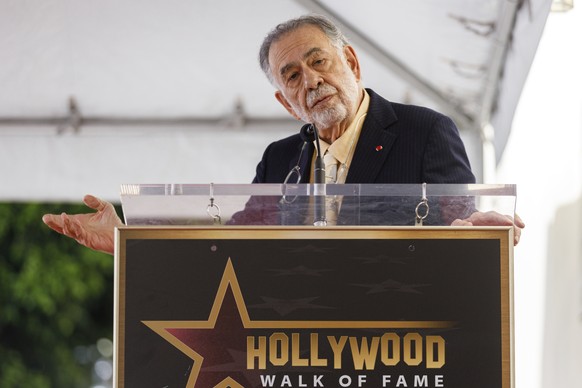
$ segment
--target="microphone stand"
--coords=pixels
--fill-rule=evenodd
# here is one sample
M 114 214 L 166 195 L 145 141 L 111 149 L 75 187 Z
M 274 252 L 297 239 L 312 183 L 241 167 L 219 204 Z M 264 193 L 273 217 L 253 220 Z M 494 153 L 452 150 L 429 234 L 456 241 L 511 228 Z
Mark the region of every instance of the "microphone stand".
M 321 150 L 319 136 L 316 126 L 312 124 L 310 126 L 313 130 L 315 137 L 317 153 L 314 165 L 314 219 L 313 226 L 327 226 L 326 213 L 326 207 L 325 198 L 326 194 L 325 171 L 325 167 L 321 153 Z

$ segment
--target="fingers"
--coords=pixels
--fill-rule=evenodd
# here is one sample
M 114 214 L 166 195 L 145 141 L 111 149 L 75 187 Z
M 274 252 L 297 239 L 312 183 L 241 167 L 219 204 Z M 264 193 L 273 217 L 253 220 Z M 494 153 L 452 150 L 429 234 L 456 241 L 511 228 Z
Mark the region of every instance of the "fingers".
M 65 212 L 59 215 L 47 214 L 42 217 L 43 222 L 50 228 L 60 233 L 69 237 L 75 238 L 79 234 L 79 230 L 78 226 L 73 225 L 69 217 Z
M 514 235 L 514 246 L 518 244 L 520 240 L 521 236 L 521 229 L 526 226 L 521 219 L 517 214 L 513 217 L 505 215 L 495 212 L 485 212 L 484 224 L 493 225 L 512 226 Z
M 525 223 L 524 222 L 518 214 L 514 214 L 514 217 L 513 217 L 509 215 L 504 216 L 506 217 L 513 222 L 514 225 L 518 228 L 523 228 L 525 227 Z
M 475 212 L 468 218 L 463 220 L 459 219 L 454 220 L 451 224 L 451 226 L 513 226 L 514 236 L 514 245 L 518 244 L 521 238 L 521 229 L 526 225 L 516 213 L 515 218 L 501 214 L 494 211 L 490 211 L 488 212 Z
M 494 211 L 482 212 L 477 211 L 472 214 L 465 220 L 471 222 L 475 226 L 513 226 L 514 224 L 512 218 Z
M 525 227 L 525 223 L 524 222 L 518 214 L 515 214 L 514 221 L 515 225 L 519 228 L 523 228 Z
M 83 198 L 83 202 L 89 207 L 95 210 L 100 211 L 104 210 L 108 203 L 108 202 L 102 200 L 92 195 L 87 195 Z
M 62 225 L 61 216 L 52 214 L 47 214 L 43 215 L 42 220 L 48 227 L 54 230 L 59 233 L 63 234 L 63 229 Z
M 514 217 L 507 215 L 507 219 L 511 220 L 512 222 L 514 234 L 514 246 L 518 245 L 519 242 L 521 237 L 522 228 L 524 228 L 525 224 L 518 214 L 514 214 Z
M 480 224 L 486 226 L 514 226 L 513 218 L 506 216 L 494 211 L 490 211 L 485 213 L 481 213 L 481 217 L 482 219 Z
M 514 228 L 514 245 L 517 245 L 519 243 L 521 235 L 521 229 L 517 228 Z
M 520 215 L 515 214 L 514 223 L 514 245 L 516 245 L 519 243 L 521 236 L 522 228 L 524 228 L 525 224 L 519 216 Z
M 82 233 L 81 229 L 78 224 L 73 221 L 66 213 L 62 213 L 61 215 L 61 219 L 63 227 L 63 234 L 76 240 L 80 238 Z
M 467 220 L 455 219 L 451 224 L 451 226 L 473 226 L 473 224 Z

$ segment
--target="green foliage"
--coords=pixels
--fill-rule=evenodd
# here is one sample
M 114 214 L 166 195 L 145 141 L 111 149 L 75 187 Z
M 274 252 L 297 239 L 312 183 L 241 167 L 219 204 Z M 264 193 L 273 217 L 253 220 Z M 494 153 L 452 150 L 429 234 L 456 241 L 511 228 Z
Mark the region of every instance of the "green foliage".
M 72 213 L 87 212 L 87 208 L 81 205 L 0 204 L 0 388 L 21 387 L 41 388 L 48 387 L 89 387 L 91 380 L 91 365 L 82 365 L 75 357 L 74 348 L 94 344 L 100 337 L 112 338 L 113 318 L 113 257 L 90 250 L 51 230 L 42 223 L 41 218 L 44 213 L 59 213 L 63 211 Z

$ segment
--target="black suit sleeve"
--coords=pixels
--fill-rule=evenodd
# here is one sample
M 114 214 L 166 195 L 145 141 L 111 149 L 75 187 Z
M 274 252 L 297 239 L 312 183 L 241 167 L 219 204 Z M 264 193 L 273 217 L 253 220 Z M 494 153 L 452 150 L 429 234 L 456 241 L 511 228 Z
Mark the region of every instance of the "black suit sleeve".
M 471 170 L 469 161 L 462 141 L 455 125 L 451 119 L 443 115 L 437 115 L 429 132 L 425 150 L 423 154 L 423 182 L 434 183 L 475 183 L 475 178 Z
M 258 164 L 256 168 L 256 174 L 252 182 L 253 183 L 266 183 L 266 176 L 267 162 L 268 156 L 273 145 L 273 143 L 272 142 L 265 150 L 263 154 L 263 156 L 261 160 Z

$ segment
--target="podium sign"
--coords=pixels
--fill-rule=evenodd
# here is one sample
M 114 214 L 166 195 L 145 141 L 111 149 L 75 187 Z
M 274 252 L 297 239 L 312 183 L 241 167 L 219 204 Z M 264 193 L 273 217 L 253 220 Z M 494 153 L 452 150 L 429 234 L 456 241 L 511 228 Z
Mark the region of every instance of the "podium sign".
M 148 227 L 122 227 L 117 232 L 116 272 L 115 380 L 118 387 L 433 387 L 513 388 L 512 359 L 512 232 L 511 228 L 389 227 L 361 227 L 230 227 L 226 228 Z

